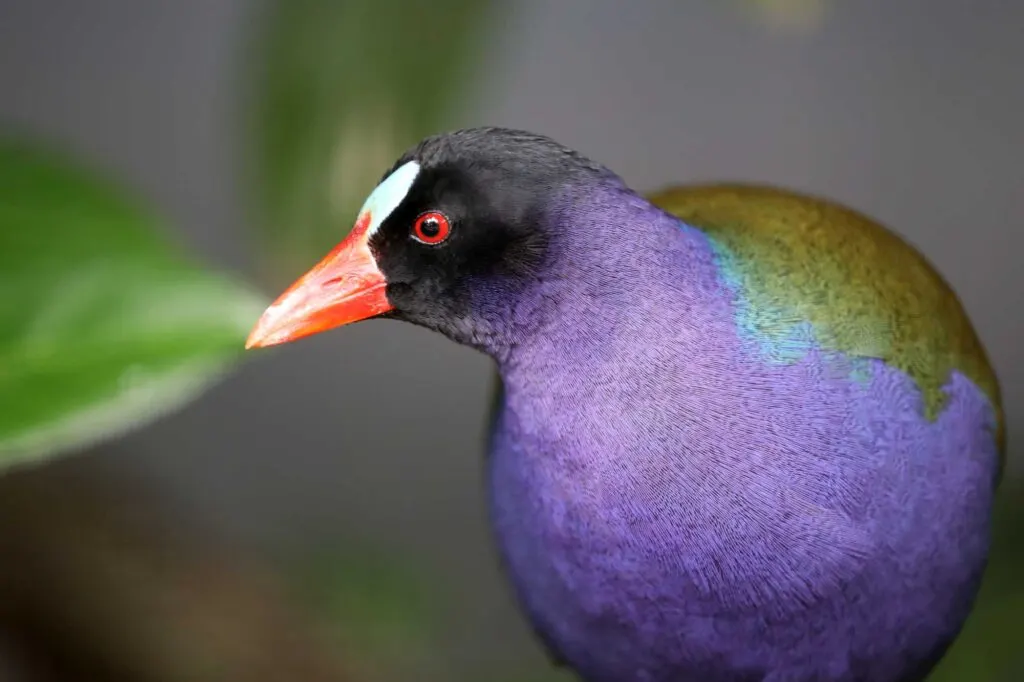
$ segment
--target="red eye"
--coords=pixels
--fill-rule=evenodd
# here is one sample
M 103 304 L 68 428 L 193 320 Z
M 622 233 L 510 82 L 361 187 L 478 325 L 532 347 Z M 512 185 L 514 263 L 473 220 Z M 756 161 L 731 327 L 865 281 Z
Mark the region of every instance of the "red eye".
M 428 212 L 419 216 L 416 220 L 413 227 L 412 234 L 415 239 L 425 244 L 434 245 L 441 243 L 448 238 L 450 231 L 450 223 L 447 217 L 443 214 L 439 212 Z

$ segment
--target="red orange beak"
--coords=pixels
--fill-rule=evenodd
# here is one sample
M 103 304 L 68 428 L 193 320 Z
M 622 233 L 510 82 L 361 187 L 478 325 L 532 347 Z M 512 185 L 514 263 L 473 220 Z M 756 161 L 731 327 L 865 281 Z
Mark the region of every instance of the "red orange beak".
M 367 213 L 360 217 L 351 233 L 320 262 L 291 286 L 265 311 L 248 337 L 246 349 L 270 346 L 288 342 L 382 314 L 393 309 L 385 295 L 386 281 L 369 249 L 367 232 L 371 216 Z

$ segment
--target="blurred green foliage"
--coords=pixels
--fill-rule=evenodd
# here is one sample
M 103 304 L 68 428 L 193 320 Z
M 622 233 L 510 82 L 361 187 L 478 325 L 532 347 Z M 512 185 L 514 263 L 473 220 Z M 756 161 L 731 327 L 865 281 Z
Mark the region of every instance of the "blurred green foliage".
M 263 235 L 269 278 L 291 277 L 327 252 L 350 230 L 363 200 L 402 151 L 451 120 L 461 102 L 462 88 L 473 80 L 471 72 L 493 0 L 435 0 L 426 3 L 401 0 L 280 0 L 269 5 L 250 60 L 254 67 L 250 130 L 250 194 L 254 198 L 253 219 Z
M 443 626 L 444 596 L 440 587 L 416 561 L 401 562 L 396 557 L 359 544 L 347 537 L 336 542 L 337 549 L 326 549 L 309 558 L 293 578 L 301 599 L 311 611 L 324 617 L 330 625 L 331 632 L 343 650 L 360 653 L 350 662 L 364 674 L 359 678 L 376 682 L 403 682 L 410 679 L 426 680 L 452 680 L 447 668 L 444 646 L 439 635 Z
M 1024 638 L 1021 634 L 1021 627 L 1024 623 L 1024 503 L 1024 482 L 1008 478 L 1002 484 L 995 510 L 993 545 L 989 563 L 975 607 L 964 629 L 934 673 L 929 677 L 929 682 L 1007 682 L 1024 679 Z
M 192 398 L 239 355 L 246 332 L 264 304 L 261 298 L 224 275 L 208 272 L 187 258 L 161 235 L 157 221 L 120 191 L 66 158 L 17 140 L 0 140 L 0 291 L 0 430 L 0 468 L 85 446 L 142 424 Z

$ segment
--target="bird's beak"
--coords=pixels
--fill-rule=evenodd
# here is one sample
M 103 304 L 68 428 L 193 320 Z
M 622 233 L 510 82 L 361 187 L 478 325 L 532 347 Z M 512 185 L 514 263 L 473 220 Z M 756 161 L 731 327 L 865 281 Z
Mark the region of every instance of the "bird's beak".
M 382 314 L 393 309 L 385 294 L 386 282 L 369 248 L 367 230 L 370 223 L 370 213 L 363 213 L 351 233 L 321 261 L 292 285 L 265 311 L 248 337 L 246 349 L 270 346 L 288 342 Z

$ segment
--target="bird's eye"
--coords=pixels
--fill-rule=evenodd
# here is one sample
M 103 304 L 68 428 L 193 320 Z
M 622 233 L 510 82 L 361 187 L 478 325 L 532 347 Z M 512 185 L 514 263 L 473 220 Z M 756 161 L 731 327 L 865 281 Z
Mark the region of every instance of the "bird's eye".
M 451 228 L 448 218 L 443 214 L 439 212 L 428 212 L 419 216 L 416 220 L 413 226 L 412 235 L 416 240 L 429 245 L 435 245 L 440 243 L 448 238 Z

